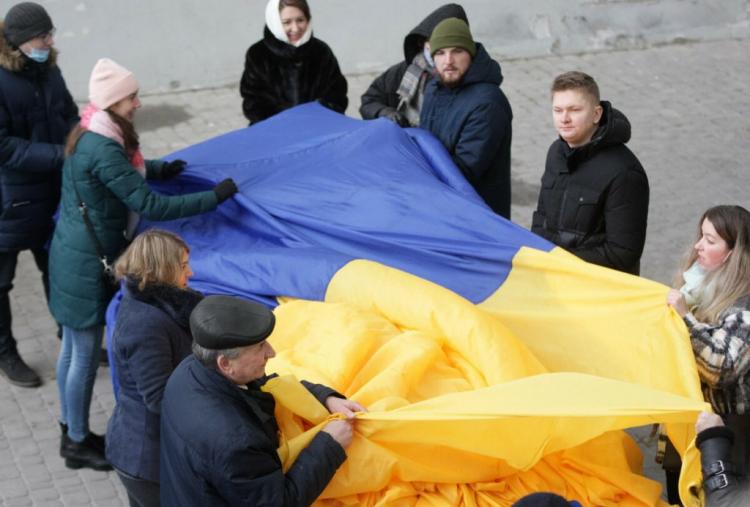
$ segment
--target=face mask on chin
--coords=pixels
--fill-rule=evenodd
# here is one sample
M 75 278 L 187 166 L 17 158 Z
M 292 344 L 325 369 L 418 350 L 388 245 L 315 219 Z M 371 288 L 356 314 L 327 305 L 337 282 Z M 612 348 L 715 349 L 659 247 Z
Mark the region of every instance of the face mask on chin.
M 29 58 L 38 63 L 43 63 L 47 61 L 49 57 L 50 49 L 42 49 L 32 48 L 30 53 L 23 52 Z

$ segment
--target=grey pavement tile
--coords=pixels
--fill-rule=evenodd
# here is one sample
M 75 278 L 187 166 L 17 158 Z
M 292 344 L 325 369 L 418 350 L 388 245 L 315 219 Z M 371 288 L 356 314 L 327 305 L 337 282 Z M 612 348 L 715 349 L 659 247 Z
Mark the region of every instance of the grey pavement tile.
M 0 482 L 4 482 L 13 479 L 17 479 L 21 477 L 19 469 L 14 463 L 9 463 L 5 462 L 0 468 Z
M 59 494 L 57 490 L 53 487 L 45 487 L 43 488 L 33 489 L 30 493 L 30 497 L 35 505 L 37 505 L 48 502 L 57 501 L 59 506 Z
M 33 505 L 32 500 L 26 497 L 19 497 L 17 498 L 11 498 L 7 499 L 4 505 L 8 507 L 24 507 Z
M 0 481 L 0 493 L 6 502 L 11 499 L 28 497 L 28 490 L 26 485 L 23 481 L 16 479 L 6 480 Z
M 64 492 L 61 494 L 61 498 L 64 505 L 68 506 L 87 505 L 94 505 L 91 498 L 85 490 L 80 490 L 73 492 Z

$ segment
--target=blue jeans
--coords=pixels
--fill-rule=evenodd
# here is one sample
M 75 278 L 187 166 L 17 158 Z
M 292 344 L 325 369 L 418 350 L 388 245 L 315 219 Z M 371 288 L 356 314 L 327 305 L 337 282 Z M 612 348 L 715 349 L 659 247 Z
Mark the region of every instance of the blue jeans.
M 60 398 L 61 412 L 61 422 L 68 425 L 68 435 L 73 441 L 82 442 L 89 433 L 88 419 L 93 387 L 98 366 L 104 326 L 98 325 L 83 329 L 73 329 L 63 325 L 63 334 L 62 345 L 57 365 L 57 380 Z

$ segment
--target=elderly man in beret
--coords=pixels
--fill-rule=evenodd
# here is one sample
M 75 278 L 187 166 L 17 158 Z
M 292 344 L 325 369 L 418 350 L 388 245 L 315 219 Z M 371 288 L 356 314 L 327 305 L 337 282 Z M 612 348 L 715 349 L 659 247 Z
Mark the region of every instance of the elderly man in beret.
M 160 462 L 161 502 L 163 506 L 310 505 L 320 495 L 346 458 L 345 448 L 351 443 L 354 413 L 366 409 L 325 386 L 301 382 L 332 413 L 342 413 L 347 419 L 329 422 L 300 454 L 285 474 L 277 450 L 279 445 L 278 426 L 274 416 L 275 401 L 272 395 L 259 389 L 269 378 L 265 372 L 265 363 L 276 354 L 267 340 L 275 325 L 274 314 L 263 305 L 228 296 L 208 296 L 197 305 L 190 316 L 190 328 L 194 339 L 193 353 L 178 366 L 167 383 L 161 409 L 161 451 Z

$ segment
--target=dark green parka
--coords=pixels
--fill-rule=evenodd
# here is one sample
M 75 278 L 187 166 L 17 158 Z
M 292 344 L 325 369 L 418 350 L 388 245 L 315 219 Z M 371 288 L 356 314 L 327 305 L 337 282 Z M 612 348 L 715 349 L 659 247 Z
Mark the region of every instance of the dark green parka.
M 112 263 L 126 246 L 125 232 L 129 209 L 152 221 L 172 220 L 214 210 L 218 204 L 216 194 L 212 190 L 177 196 L 167 196 L 151 191 L 146 181 L 133 167 L 127 157 L 124 148 L 116 141 L 92 132 L 85 132 L 79 140 L 74 153 L 67 158 L 64 164 L 60 213 L 50 249 L 50 311 L 58 323 L 74 329 L 82 329 L 104 323 L 105 310 L 112 295 L 102 276 L 103 267 L 96 253 L 96 248 L 79 211 L 74 180 L 80 197 L 85 203 L 97 237 L 108 260 Z M 164 161 L 151 161 L 146 162 L 147 178 L 159 180 Z

